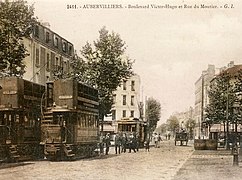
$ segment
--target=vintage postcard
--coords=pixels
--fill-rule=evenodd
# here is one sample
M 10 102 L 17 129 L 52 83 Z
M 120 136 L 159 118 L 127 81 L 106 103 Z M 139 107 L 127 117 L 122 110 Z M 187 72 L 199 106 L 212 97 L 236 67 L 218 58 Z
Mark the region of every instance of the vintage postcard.
M 24 37 L 23 41 L 29 55 L 25 57 L 25 73 L 3 68 L 19 66 L 10 59 L 17 60 L 20 55 L 11 56 L 19 50 L 14 44 L 14 28 L 8 19 L 20 19 L 26 11 L 13 8 L 8 15 L 8 9 L 16 0 L 0 0 L 1 35 L 0 47 L 1 74 L 0 87 L 0 154 L 0 179 L 44 179 L 69 180 L 84 179 L 91 180 L 95 179 L 110 180 L 116 179 L 165 180 L 187 179 L 191 180 L 210 179 L 241 179 L 241 163 L 240 127 L 241 120 L 231 121 L 229 125 L 222 121 L 209 128 L 205 109 L 209 103 L 209 94 L 210 82 L 222 72 L 242 69 L 242 2 L 238 0 L 28 0 L 22 3 L 27 7 L 32 5 L 34 8 L 32 16 L 36 18 L 34 29 L 23 31 L 30 34 L 29 38 Z M 117 75 L 123 73 L 118 67 L 126 68 L 120 59 L 132 62 L 132 76 L 120 82 L 110 98 L 114 104 L 102 103 L 108 95 L 104 86 L 116 81 Z M 231 140 L 231 146 L 229 146 L 229 135 L 225 136 L 225 126 L 231 132 L 236 132 L 236 141 Z M 206 145 L 207 151 L 202 148 L 205 139 L 215 140 Z M 157 121 L 152 119 L 158 109 Z M 154 111 L 149 109 L 152 105 L 156 106 Z M 4 78 L 15 75 L 13 79 Z M 106 72 L 108 76 L 100 76 Z M 176 126 L 170 122 L 178 122 Z M 96 65 L 93 61 L 100 61 Z

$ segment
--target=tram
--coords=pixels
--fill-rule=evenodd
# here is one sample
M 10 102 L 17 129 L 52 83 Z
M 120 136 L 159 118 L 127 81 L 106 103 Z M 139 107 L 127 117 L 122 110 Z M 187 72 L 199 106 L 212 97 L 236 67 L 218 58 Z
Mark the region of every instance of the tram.
M 118 127 L 118 132 L 124 133 L 127 134 L 134 133 L 138 139 L 139 145 L 139 147 L 143 147 L 144 143 L 147 138 L 147 124 L 145 122 L 141 121 L 137 118 L 122 118 L 122 119 L 117 121 Z
M 47 158 L 51 160 L 73 160 L 79 158 L 94 156 L 98 141 L 98 134 L 99 130 L 98 121 L 99 114 L 98 105 L 99 107 L 98 98 L 98 91 L 94 88 L 70 79 L 65 80 L 57 80 L 47 84 L 46 101 L 46 108 L 42 119 L 41 120 L 41 142 L 44 146 L 44 153 Z
M 29 159 L 37 159 L 42 158 L 42 153 L 41 146 L 39 146 L 40 140 L 41 101 L 42 96 L 45 91 L 45 86 L 40 85 L 20 78 L 14 77 L 9 77 L 0 79 L 0 88 L 1 86 L 0 95 L 0 161 L 15 161 Z

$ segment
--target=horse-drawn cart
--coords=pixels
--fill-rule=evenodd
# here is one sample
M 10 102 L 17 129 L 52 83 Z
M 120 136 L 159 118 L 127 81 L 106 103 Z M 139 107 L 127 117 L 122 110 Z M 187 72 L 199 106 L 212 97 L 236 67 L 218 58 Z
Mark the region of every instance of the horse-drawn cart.
M 183 142 L 187 143 L 184 145 L 187 145 L 188 141 L 188 134 L 185 132 L 177 132 L 175 135 L 175 147 L 177 143 L 177 141 L 180 141 L 180 144 L 181 146 L 185 144 Z

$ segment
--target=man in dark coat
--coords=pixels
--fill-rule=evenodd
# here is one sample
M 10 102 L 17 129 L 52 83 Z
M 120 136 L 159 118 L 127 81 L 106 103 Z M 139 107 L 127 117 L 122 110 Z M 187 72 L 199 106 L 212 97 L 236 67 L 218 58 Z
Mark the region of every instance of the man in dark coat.
M 115 151 L 116 155 L 118 152 L 120 155 L 121 151 L 121 138 L 119 134 L 116 134 L 115 137 Z
M 135 139 L 133 133 L 131 133 L 128 139 L 129 153 L 131 153 L 131 148 L 136 154 L 135 145 Z
M 109 152 L 109 148 L 111 144 L 111 138 L 109 133 L 107 133 L 105 139 L 106 153 L 107 156 Z

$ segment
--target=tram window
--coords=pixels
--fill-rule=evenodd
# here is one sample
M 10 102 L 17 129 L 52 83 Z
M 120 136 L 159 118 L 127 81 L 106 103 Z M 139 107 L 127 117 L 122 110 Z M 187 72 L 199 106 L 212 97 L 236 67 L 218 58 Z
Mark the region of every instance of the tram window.
M 13 120 L 12 119 L 12 117 L 10 113 L 9 115 L 9 121 Z
M 17 113 L 15 117 L 15 122 L 19 123 L 19 115 Z
M 91 122 L 90 127 L 94 127 L 94 119 L 95 119 L 93 115 L 90 115 L 90 120 Z
M 88 118 L 86 114 L 85 117 L 85 127 L 88 127 Z
M 80 129 L 81 125 L 81 115 L 78 115 L 78 126 Z
M 92 121 L 91 123 L 92 120 L 91 115 L 88 115 L 88 127 L 91 127 Z

